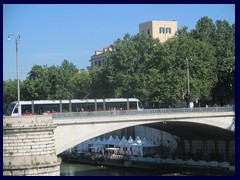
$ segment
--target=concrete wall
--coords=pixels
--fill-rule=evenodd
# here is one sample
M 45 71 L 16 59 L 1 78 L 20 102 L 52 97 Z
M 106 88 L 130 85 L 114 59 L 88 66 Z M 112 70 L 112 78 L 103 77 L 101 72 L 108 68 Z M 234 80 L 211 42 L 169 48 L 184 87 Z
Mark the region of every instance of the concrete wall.
M 175 35 L 177 31 L 177 21 L 149 21 L 151 22 L 147 22 L 139 24 L 139 33 L 140 33 L 144 32 L 146 35 L 150 35 L 150 36 L 154 38 L 158 38 L 160 41 L 162 43 L 171 38 L 175 37 Z M 164 28 L 165 29 L 165 33 L 161 34 L 160 32 L 160 28 Z M 171 33 L 166 33 L 166 28 L 170 28 L 171 29 Z M 148 33 L 149 31 L 149 34 Z
M 60 163 L 56 155 L 55 150 L 54 136 L 53 131 L 56 126 L 51 124 L 52 120 L 51 117 L 45 116 L 31 116 L 27 117 L 13 117 L 15 118 L 5 117 L 3 119 L 3 175 L 6 176 L 34 176 L 32 175 L 39 176 L 41 175 L 46 176 L 56 176 L 60 175 Z

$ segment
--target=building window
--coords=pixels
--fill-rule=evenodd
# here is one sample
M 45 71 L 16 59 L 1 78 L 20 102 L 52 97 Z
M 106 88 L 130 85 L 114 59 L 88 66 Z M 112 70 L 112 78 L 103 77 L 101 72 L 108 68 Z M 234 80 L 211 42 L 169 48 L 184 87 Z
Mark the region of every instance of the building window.
M 97 61 L 95 61 L 95 66 L 97 66 Z
M 160 34 L 165 34 L 165 28 L 161 27 L 159 30 Z
M 101 65 L 101 61 L 99 61 L 99 68 Z
M 169 28 L 166 28 L 166 34 L 171 34 L 171 28 L 167 27 Z
M 150 31 L 149 28 L 147 32 L 148 34 L 149 35 L 150 35 Z

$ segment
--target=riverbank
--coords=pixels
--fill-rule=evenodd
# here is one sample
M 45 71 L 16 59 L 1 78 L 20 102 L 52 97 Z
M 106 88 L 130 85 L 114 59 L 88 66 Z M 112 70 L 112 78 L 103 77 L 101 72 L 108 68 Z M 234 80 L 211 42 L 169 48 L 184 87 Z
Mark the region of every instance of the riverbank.
M 88 157 L 86 158 L 74 155 L 71 155 L 61 154 L 61 157 L 64 162 L 69 162 L 90 165 L 102 167 L 106 167 L 121 168 L 131 170 L 137 169 L 140 170 L 144 169 L 144 171 L 149 171 L 149 173 L 153 175 L 166 176 L 233 176 L 235 175 L 235 171 L 229 171 L 228 169 L 220 167 L 210 167 L 212 168 L 206 167 L 193 166 L 185 165 L 174 164 L 160 163 L 147 162 L 137 161 L 132 161 L 127 158 L 121 159 L 98 158 L 94 157 Z

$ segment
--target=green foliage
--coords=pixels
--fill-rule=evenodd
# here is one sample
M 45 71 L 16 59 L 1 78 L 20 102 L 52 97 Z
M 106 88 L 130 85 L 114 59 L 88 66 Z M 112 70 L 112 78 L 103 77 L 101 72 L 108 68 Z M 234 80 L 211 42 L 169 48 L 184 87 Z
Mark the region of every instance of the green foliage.
M 17 100 L 17 80 L 13 80 L 9 79 L 10 80 L 4 80 L 3 83 L 3 113 L 4 115 L 6 111 L 9 104 L 12 102 Z
M 203 17 L 198 22 L 195 30 L 193 30 L 191 34 L 194 38 L 199 39 L 205 42 L 209 43 L 214 46 L 215 52 L 215 57 L 217 61 L 216 73 L 218 81 L 213 89 L 212 97 L 214 98 L 215 103 L 222 105 L 229 103 L 234 103 L 235 95 L 235 24 L 231 25 L 226 21 L 217 20 L 215 24 L 213 24 L 212 20 L 207 17 Z

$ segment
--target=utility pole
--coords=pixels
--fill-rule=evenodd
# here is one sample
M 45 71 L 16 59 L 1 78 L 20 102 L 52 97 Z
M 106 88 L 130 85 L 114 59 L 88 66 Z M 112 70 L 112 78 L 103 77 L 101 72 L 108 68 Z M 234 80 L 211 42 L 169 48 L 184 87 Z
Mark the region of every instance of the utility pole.
M 188 107 L 190 103 L 190 79 L 189 75 L 190 77 L 189 70 L 189 63 L 188 58 L 186 58 L 187 64 L 187 77 L 188 91 Z M 192 60 L 192 58 L 189 59 Z
M 19 69 L 18 54 L 18 41 L 22 40 L 21 39 L 20 35 L 17 35 L 17 38 L 15 35 L 11 34 L 8 35 L 8 40 L 10 40 L 10 36 L 13 36 L 15 38 L 16 48 L 16 65 L 17 81 L 17 88 L 18 104 L 18 116 L 22 115 L 21 114 L 20 98 L 20 86 L 19 73 Z

